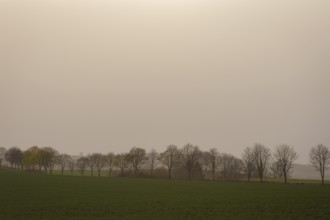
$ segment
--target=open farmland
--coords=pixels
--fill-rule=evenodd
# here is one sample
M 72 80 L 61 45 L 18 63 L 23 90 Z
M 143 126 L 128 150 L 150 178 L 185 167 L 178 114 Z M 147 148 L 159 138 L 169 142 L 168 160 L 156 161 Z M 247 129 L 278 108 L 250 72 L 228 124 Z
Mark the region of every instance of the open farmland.
M 55 175 L 53 176 L 1 169 L 0 174 L 0 185 L 1 191 L 0 198 L 0 220 L 31 219 L 113 219 L 330 219 L 330 185 L 322 186 L 318 184 L 298 184 L 292 183 L 287 185 L 276 183 L 221 182 L 145 179 L 94 177 L 64 176 Z

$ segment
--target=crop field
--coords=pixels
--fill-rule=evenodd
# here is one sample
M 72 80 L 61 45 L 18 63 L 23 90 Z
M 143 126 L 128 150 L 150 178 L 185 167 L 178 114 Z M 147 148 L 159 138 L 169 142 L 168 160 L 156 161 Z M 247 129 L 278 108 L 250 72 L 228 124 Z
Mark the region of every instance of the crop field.
M 122 178 L 66 176 L 54 175 L 52 176 L 0 169 L 0 220 L 34 220 L 43 219 L 47 220 L 72 219 L 82 220 L 86 219 L 300 219 L 330 219 L 330 185 L 322 186 L 316 183 L 304 184 L 291 183 L 287 185 L 275 183 L 220 182 L 175 180 L 144 179 Z

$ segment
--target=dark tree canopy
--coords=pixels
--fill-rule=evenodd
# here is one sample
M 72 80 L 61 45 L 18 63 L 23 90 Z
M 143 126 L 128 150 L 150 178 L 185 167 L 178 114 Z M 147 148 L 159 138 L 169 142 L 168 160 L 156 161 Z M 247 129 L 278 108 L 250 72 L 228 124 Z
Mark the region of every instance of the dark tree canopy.
M 23 152 L 17 147 L 13 147 L 9 148 L 5 155 L 5 159 L 9 162 L 12 167 L 20 168 L 18 167 L 20 167 L 23 160 Z

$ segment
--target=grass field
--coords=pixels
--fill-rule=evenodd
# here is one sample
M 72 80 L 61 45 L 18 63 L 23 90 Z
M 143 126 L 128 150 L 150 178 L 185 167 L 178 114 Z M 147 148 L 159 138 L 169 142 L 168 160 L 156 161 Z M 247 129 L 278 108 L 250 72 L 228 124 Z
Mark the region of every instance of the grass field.
M 321 183 L 321 179 L 316 180 L 314 179 L 288 179 L 288 183 L 303 184 L 319 184 Z M 281 178 L 276 178 L 278 179 L 272 178 L 264 178 L 264 182 L 271 183 L 283 183 L 285 179 Z M 66 170 L 64 172 L 64 176 L 81 176 L 81 173 L 78 171 L 74 171 L 72 174 L 70 171 Z M 113 177 L 119 176 L 119 170 L 113 170 L 111 174 L 112 178 Z M 108 171 L 103 170 L 102 172 L 101 170 L 101 176 L 104 177 L 108 177 Z M 92 176 L 90 170 L 86 170 L 85 174 L 84 172 L 84 177 Z M 53 173 L 53 175 L 62 175 L 60 170 L 54 170 Z M 251 178 L 251 181 L 254 182 L 260 182 L 260 179 L 258 178 Z M 236 180 L 237 181 L 247 181 L 247 178 L 242 178 L 244 179 Z M 94 172 L 94 176 L 96 177 L 99 175 L 98 174 L 95 170 Z M 325 182 L 326 184 L 330 184 L 330 182 L 329 180 L 325 180 Z M 148 171 L 144 173 L 148 173 L 148 175 L 149 175 Z
M 330 185 L 322 186 L 318 184 L 291 184 L 267 183 L 263 184 L 242 182 L 222 182 L 166 180 L 145 179 L 109 178 L 69 176 L 61 176 L 57 175 L 51 176 L 0 169 L 0 220 L 21 220 L 84 219 L 300 219 L 330 219 Z

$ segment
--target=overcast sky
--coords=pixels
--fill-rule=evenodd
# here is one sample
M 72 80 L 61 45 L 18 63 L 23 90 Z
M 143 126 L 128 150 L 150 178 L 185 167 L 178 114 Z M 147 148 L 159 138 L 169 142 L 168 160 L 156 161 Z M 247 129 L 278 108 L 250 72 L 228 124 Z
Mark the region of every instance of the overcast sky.
M 169 144 L 183 145 L 189 142 L 198 145 L 204 150 L 215 147 L 221 151 L 239 156 L 244 148 L 259 142 L 271 148 L 284 143 L 293 146 L 300 155 L 298 162 L 307 163 L 310 148 L 320 143 L 330 146 L 330 0 L 121 0 L 28 0 L 0 0 L 0 146 L 18 146 L 25 149 L 33 145 L 54 147 L 60 151 L 73 154 L 96 152 L 124 152 L 135 146 L 162 151 Z

